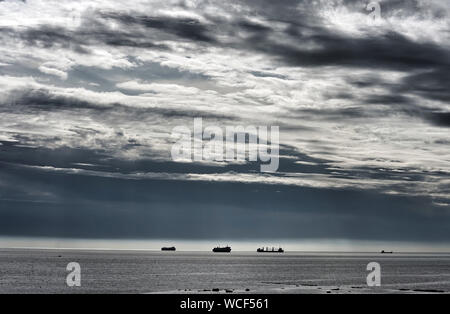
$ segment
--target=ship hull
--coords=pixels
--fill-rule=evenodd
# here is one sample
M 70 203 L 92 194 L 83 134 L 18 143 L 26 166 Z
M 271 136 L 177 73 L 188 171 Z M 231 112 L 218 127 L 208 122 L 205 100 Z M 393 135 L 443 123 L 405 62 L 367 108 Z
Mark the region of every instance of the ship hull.
M 256 251 L 259 253 L 284 253 L 284 251 Z
M 214 247 L 212 251 L 216 253 L 229 253 L 231 252 L 231 248 L 229 247 L 222 248 L 218 247 L 215 248 Z
M 262 249 L 260 248 L 256 250 L 258 251 L 256 252 L 261 253 L 284 253 L 284 250 L 281 248 L 280 248 L 276 250 L 272 250 Z

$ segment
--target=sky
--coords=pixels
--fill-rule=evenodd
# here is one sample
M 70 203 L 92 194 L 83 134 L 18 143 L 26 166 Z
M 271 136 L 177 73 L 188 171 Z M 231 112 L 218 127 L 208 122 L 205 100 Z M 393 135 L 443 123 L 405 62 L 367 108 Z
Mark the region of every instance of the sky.
M 380 16 L 370 20 L 367 0 L 283 1 L 256 0 L 224 1 L 169 0 L 165 1 L 37 1 L 0 0 L 0 233 L 0 246 L 32 246 L 47 238 L 46 246 L 61 246 L 58 241 L 143 241 L 233 241 L 298 243 L 297 248 L 333 248 L 334 243 L 364 247 L 361 243 L 403 243 L 410 248 L 450 247 L 450 89 L 450 3 L 446 0 L 401 1 L 379 1 Z M 261 172 L 259 161 L 231 161 L 174 160 L 171 155 L 175 126 L 193 127 L 194 118 L 201 118 L 205 126 L 279 126 L 279 166 L 276 172 Z

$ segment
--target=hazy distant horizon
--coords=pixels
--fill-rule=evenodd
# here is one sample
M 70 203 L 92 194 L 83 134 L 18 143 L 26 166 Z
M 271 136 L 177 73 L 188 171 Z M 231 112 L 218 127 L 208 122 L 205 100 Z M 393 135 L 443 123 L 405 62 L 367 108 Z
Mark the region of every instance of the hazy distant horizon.
M 445 244 L 437 245 L 434 243 L 395 241 L 360 241 L 350 240 L 328 239 L 292 240 L 294 239 L 267 239 L 255 240 L 217 239 L 207 240 L 193 239 L 189 240 L 183 239 L 155 239 L 151 240 L 139 239 L 128 239 L 124 240 L 116 239 L 73 239 L 49 238 L 41 237 L 37 238 L 17 237 L 0 237 L 0 249 L 41 249 L 118 250 L 133 250 L 158 251 L 165 246 L 175 246 L 178 251 L 194 252 L 197 251 L 211 251 L 212 247 L 230 245 L 233 251 L 248 252 L 253 252 L 259 247 L 281 247 L 287 252 L 316 252 L 369 253 L 380 252 L 381 250 L 392 251 L 396 253 L 450 253 L 450 244 Z

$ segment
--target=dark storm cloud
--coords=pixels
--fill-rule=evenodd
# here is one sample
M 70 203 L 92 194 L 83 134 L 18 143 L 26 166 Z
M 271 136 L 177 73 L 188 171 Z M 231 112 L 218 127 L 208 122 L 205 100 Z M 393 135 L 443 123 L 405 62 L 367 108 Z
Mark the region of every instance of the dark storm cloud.
M 212 25 L 206 25 L 197 20 L 166 17 L 162 18 L 158 17 L 111 13 L 99 13 L 101 17 L 118 21 L 125 27 L 137 25 L 157 29 L 162 32 L 174 35 L 181 39 L 221 46 L 228 45 L 237 49 L 263 53 L 271 56 L 286 64 L 293 66 L 315 67 L 333 65 L 368 68 L 382 68 L 396 70 L 412 70 L 416 69 L 437 68 L 450 65 L 450 54 L 448 50 L 430 42 L 426 43 L 414 42 L 403 35 L 393 31 L 387 33 L 381 36 L 371 36 L 364 38 L 349 37 L 341 33 L 335 32 L 324 26 L 317 23 L 306 25 L 297 21 L 291 21 L 281 20 L 288 25 L 286 32 L 276 31 L 267 26 L 254 23 L 242 18 L 231 21 L 210 18 L 216 23 Z M 240 32 L 246 32 L 251 34 L 250 38 L 241 39 L 234 35 Z M 284 38 L 288 44 L 281 44 L 273 38 Z M 216 39 L 219 35 L 228 37 L 222 42 Z M 305 34 L 305 28 L 310 30 L 313 34 Z M 319 47 L 311 50 L 310 45 Z
M 394 94 L 387 94 L 383 95 L 372 95 L 366 98 L 364 102 L 367 103 L 371 104 L 392 105 L 394 105 L 413 104 L 414 102 L 412 99 L 402 95 Z
M 60 48 L 71 49 L 79 53 L 90 53 L 89 47 L 101 44 L 118 47 L 124 47 L 169 50 L 166 45 L 153 43 L 157 40 L 168 39 L 163 37 L 159 38 L 145 28 L 152 28 L 164 31 L 158 35 L 171 34 L 189 40 L 202 42 L 215 43 L 215 39 L 211 37 L 206 26 L 193 19 L 181 19 L 131 15 L 100 12 L 96 14 L 89 13 L 84 17 L 80 26 L 72 29 L 43 25 L 33 28 L 22 28 L 0 27 L 0 35 L 3 41 L 12 40 L 19 40 L 23 42 L 27 45 L 45 48 L 60 47 Z M 107 19 L 113 19 L 122 23 L 121 30 L 113 29 L 104 23 Z
M 225 164 L 221 165 L 177 162 L 147 159 L 133 160 L 125 160 L 111 157 L 107 151 L 100 149 L 95 150 L 89 149 L 63 147 L 57 148 L 48 148 L 44 145 L 38 146 L 23 146 L 33 142 L 34 136 L 14 135 L 15 141 L 0 141 L 1 162 L 8 164 L 61 168 L 69 169 L 74 168 L 125 174 L 144 173 L 148 172 L 171 173 L 217 174 L 230 172 L 241 173 L 254 173 L 259 171 L 260 164 L 256 162 L 249 162 L 245 164 Z M 314 158 L 298 152 L 292 147 L 281 145 L 280 154 L 287 157 L 280 157 L 280 172 L 294 173 L 300 172 L 307 173 L 326 173 L 327 160 Z M 80 136 L 97 131 L 86 128 L 80 128 L 72 131 L 79 133 Z M 311 165 L 298 164 L 294 162 L 300 160 L 315 164 Z M 48 143 L 60 140 L 60 138 L 55 137 L 46 139 Z
M 445 112 L 438 108 L 434 108 L 419 106 L 414 101 L 406 99 L 402 97 L 388 95 L 382 96 L 377 95 L 367 99 L 365 107 L 351 107 L 331 109 L 301 109 L 290 111 L 289 116 L 295 116 L 302 118 L 333 120 L 345 121 L 355 119 L 377 119 L 401 115 L 422 120 L 438 127 L 450 127 L 449 120 L 450 112 Z
M 82 40 L 76 38 L 70 32 L 60 28 L 59 29 L 44 25 L 36 29 L 16 29 L 8 27 L 0 27 L 0 37 L 2 41 L 19 40 L 23 41 L 26 45 L 42 47 L 43 48 L 51 48 L 57 45 L 62 48 L 71 49 L 79 53 L 87 53 L 87 50 L 83 46 Z
M 28 197 L 1 201 L 0 226 L 1 233 L 10 235 L 109 238 L 183 237 L 196 238 L 226 237 L 231 239 L 268 237 L 275 238 L 294 237 L 337 238 L 382 240 L 386 239 L 407 240 L 433 240 L 448 241 L 448 213 L 429 205 L 429 199 L 422 197 L 407 197 L 381 195 L 377 193 L 348 190 L 316 189 L 258 184 L 193 182 L 150 180 L 127 180 L 55 173 L 43 173 L 39 170 L 1 165 L 0 170 L 2 177 L 8 179 L 10 188 L 9 198 L 22 195 L 18 189 L 14 194 L 14 189 L 26 182 L 28 186 L 39 187 L 32 198 Z M 54 196 L 37 202 L 40 194 L 44 195 L 49 190 Z M 429 208 L 427 212 L 422 211 L 424 207 Z
M 234 44 L 241 49 L 262 52 L 277 58 L 281 61 L 293 66 L 305 66 L 303 67 L 334 65 L 368 68 L 380 68 L 409 71 L 416 69 L 434 68 L 439 70 L 450 65 L 450 52 L 445 48 L 430 42 L 421 43 L 413 41 L 402 34 L 392 31 L 381 35 L 358 38 L 348 36 L 333 30 L 322 24 L 322 19 L 317 14 L 317 10 L 323 10 L 311 4 L 307 5 L 300 11 L 295 9 L 303 1 L 283 1 L 283 6 L 268 0 L 263 6 L 260 1 L 246 1 L 254 12 L 272 21 L 287 23 L 285 34 L 273 30 L 269 27 L 256 25 L 245 20 L 240 20 L 230 25 L 235 29 L 229 33 L 234 34 L 240 31 L 249 31 L 253 36 L 243 42 Z M 405 4 L 405 0 L 382 2 L 384 15 L 395 10 L 396 14 L 400 11 L 405 17 L 422 12 L 417 0 Z M 366 3 L 361 1 L 344 1 L 343 5 L 354 10 L 365 12 Z M 272 37 L 279 39 L 284 37 L 289 44 L 281 44 Z M 304 45 L 320 47 L 315 49 L 303 49 Z M 447 68 L 443 74 L 447 76 L 449 72 Z
M 206 119 L 214 119 L 233 120 L 237 118 L 231 115 L 219 114 L 212 112 L 184 109 L 175 109 L 155 107 L 149 108 L 135 107 L 129 106 L 119 103 L 114 103 L 102 104 L 89 101 L 81 100 L 75 97 L 69 97 L 56 95 L 45 89 L 30 89 L 28 90 L 17 90 L 12 92 L 10 97 L 0 103 L 0 112 L 25 112 L 22 110 L 35 112 L 42 111 L 50 111 L 63 110 L 74 111 L 87 109 L 95 112 L 97 111 L 102 114 L 109 112 L 121 113 L 125 115 L 136 115 L 142 118 L 153 115 L 168 118 L 178 117 L 189 118 L 202 117 Z
M 89 53 L 89 46 L 101 43 L 112 46 L 164 49 L 169 49 L 164 45 L 155 43 L 155 41 L 172 39 L 166 36 L 173 36 L 177 39 L 220 47 L 227 46 L 246 51 L 264 53 L 290 66 L 316 67 L 332 65 L 348 67 L 373 68 L 381 68 L 393 70 L 439 69 L 441 75 L 448 76 L 448 69 L 441 70 L 450 66 L 450 54 L 447 49 L 431 42 L 416 42 L 397 32 L 391 31 L 381 35 L 358 38 L 331 30 L 320 22 L 320 18 L 316 16 L 314 21 L 309 15 L 315 11 L 295 11 L 296 18 L 283 19 L 278 15 L 270 16 L 271 20 L 286 23 L 286 31 L 275 30 L 268 26 L 254 23 L 244 17 L 236 17 L 230 21 L 212 17 L 208 24 L 195 19 L 141 15 L 137 13 L 99 12 L 87 14 L 79 28 L 73 31 L 47 26 L 23 29 L 1 28 L 0 34 L 13 38 L 18 38 L 30 45 L 37 45 L 49 48 L 56 44 L 83 53 Z M 106 22 L 110 20 L 120 23 L 120 30 L 112 29 Z M 248 33 L 250 37 L 241 38 L 235 34 Z M 282 12 L 287 12 L 288 7 L 282 6 Z M 295 5 L 296 1 L 290 2 L 286 5 Z M 271 6 L 276 10 L 280 5 Z M 284 39 L 284 44 L 280 43 L 279 39 Z M 419 85 L 421 77 L 417 77 Z M 262 16 L 268 16 L 266 11 Z M 318 47 L 310 50 L 311 46 Z
M 400 34 L 393 32 L 374 38 L 350 38 L 324 31 L 324 33 L 315 35 L 308 38 L 297 38 L 299 43 L 306 41 L 321 47 L 314 49 L 305 49 L 288 45 L 282 45 L 266 40 L 261 40 L 260 36 L 248 40 L 249 49 L 255 49 L 273 56 L 284 62 L 293 66 L 302 66 L 311 67 L 316 66 L 337 65 L 351 67 L 374 68 L 382 68 L 394 70 L 410 70 L 419 68 L 434 68 L 450 65 L 449 52 L 445 49 L 430 43 L 425 44 L 413 42 Z
M 443 66 L 433 70 L 415 73 L 403 79 L 402 84 L 393 90 L 395 92 L 412 93 L 428 99 L 442 101 L 450 102 L 450 91 L 448 87 L 448 83 L 450 80 L 450 66 Z
M 106 109 L 106 106 L 97 105 L 91 102 L 84 101 L 73 97 L 66 97 L 54 95 L 47 90 L 43 89 L 37 90 L 30 89 L 32 90 L 16 90 L 11 93 L 11 97 L 2 103 L 2 110 L 8 108 L 11 110 L 21 110 L 24 108 L 18 109 L 18 106 L 24 107 L 36 110 L 46 110 L 51 111 L 59 109 L 95 109 L 102 110 Z
M 443 127 L 449 127 L 449 118 L 450 112 L 446 111 L 438 106 L 424 105 L 422 100 L 426 99 L 438 101 L 446 101 L 450 96 L 450 94 L 446 85 L 450 72 L 444 69 L 437 69 L 437 70 L 422 72 L 407 76 L 395 84 L 390 84 L 383 82 L 378 78 L 367 78 L 360 80 L 348 79 L 349 83 L 357 86 L 362 89 L 376 87 L 384 89 L 384 94 L 372 94 L 358 99 L 356 95 L 346 94 L 323 94 L 328 99 L 349 99 L 363 104 L 363 107 L 359 104 L 342 108 L 332 108 L 322 109 L 308 108 L 294 109 L 289 112 L 289 116 L 307 117 L 320 119 L 321 118 L 333 120 L 373 118 L 385 118 L 391 116 L 395 116 L 402 115 L 423 120 L 436 126 Z
M 450 125 L 449 116 L 450 118 L 450 112 L 446 112 L 437 107 L 426 107 L 418 104 L 419 101 L 412 98 L 400 95 L 390 94 L 386 95 L 375 95 L 370 97 L 365 100 L 366 105 L 367 104 L 385 105 L 379 110 L 362 110 L 362 108 L 347 109 L 339 110 L 340 113 L 351 116 L 352 114 L 357 117 L 385 117 L 390 115 L 403 114 L 412 117 L 424 120 L 436 126 L 445 127 L 449 127 Z
M 99 149 L 95 150 L 91 149 L 71 148 L 67 147 L 55 148 L 25 146 L 23 145 L 32 142 L 33 138 L 28 138 L 24 136 L 15 136 L 16 142 L 0 141 L 0 151 L 2 155 L 1 165 L 3 170 L 14 169 L 22 173 L 33 172 L 40 172 L 42 177 L 57 175 L 70 175 L 61 170 L 68 169 L 95 171 L 95 173 L 87 173 L 86 176 L 95 178 L 104 176 L 117 177 L 118 182 L 142 180 L 146 181 L 145 177 L 122 177 L 121 174 L 130 175 L 148 173 L 160 173 L 165 175 L 188 174 L 212 174 L 216 175 L 229 173 L 242 174 L 253 174 L 259 171 L 260 164 L 256 162 L 250 162 L 243 164 L 225 164 L 221 165 L 179 162 L 156 160 L 150 158 L 137 160 L 127 160 L 111 157 L 107 150 Z M 415 185 L 424 182 L 429 175 L 444 178 L 446 173 L 438 171 L 431 171 L 419 173 L 412 168 L 398 168 L 394 170 L 386 168 L 374 167 L 361 167 L 349 169 L 340 169 L 336 166 L 330 167 L 329 160 L 315 158 L 299 152 L 295 148 L 285 145 L 280 146 L 280 165 L 277 173 L 273 173 L 273 177 L 287 178 L 291 175 L 302 174 L 323 174 L 335 178 L 341 178 L 347 180 L 362 178 L 377 180 L 381 182 L 395 181 L 403 181 L 402 185 L 395 187 L 397 191 L 408 195 Z M 274 189 L 278 188 L 285 189 L 284 185 L 274 185 Z M 44 170 L 59 169 L 53 173 Z M 28 167 L 45 167 L 40 170 Z M 366 161 L 372 161 L 371 157 L 367 156 Z M 79 132 L 92 132 L 87 129 Z M 130 146 L 138 143 L 131 141 Z M 59 139 L 48 139 L 49 142 Z M 389 162 L 399 162 L 394 159 Z M 79 175 L 85 176 L 80 171 Z M 382 188 L 377 191 L 383 192 Z
M 89 46 L 94 46 L 100 44 L 119 47 L 146 48 L 169 50 L 167 46 L 154 43 L 143 34 L 135 31 L 125 32 L 111 30 L 98 22 L 95 28 L 90 25 L 79 29 L 75 31 L 45 25 L 34 28 L 19 29 L 4 27 L 0 28 L 0 35 L 3 41 L 12 40 L 22 40 L 26 45 L 35 46 L 43 48 L 50 48 L 54 47 L 70 49 L 82 54 L 90 54 Z
M 163 17 L 142 16 L 138 14 L 134 15 L 112 13 L 100 12 L 99 14 L 102 18 L 115 20 L 121 22 L 122 24 L 134 26 L 137 25 L 147 28 L 161 30 L 166 33 L 175 35 L 180 38 L 194 41 L 205 42 L 212 44 L 216 43 L 215 38 L 210 35 L 210 31 L 207 26 L 194 19 Z
M 446 112 L 432 111 L 433 112 L 426 113 L 425 116 L 428 120 L 434 124 L 434 125 L 444 127 L 450 127 L 450 112 Z
M 253 13 L 267 17 L 276 20 L 283 20 L 293 22 L 299 20 L 299 10 L 301 15 L 301 20 L 308 20 L 308 25 L 317 20 L 316 13 L 327 7 L 334 8 L 340 8 L 344 7 L 353 12 L 357 12 L 367 14 L 368 12 L 366 8 L 370 1 L 358 0 L 326 1 L 294 0 L 281 0 L 277 1 L 265 0 L 239 0 L 239 3 L 244 3 L 251 7 Z M 436 1 L 429 1 L 428 5 L 424 5 L 420 0 L 381 0 L 377 1 L 382 8 L 383 16 L 389 17 L 393 15 L 403 18 L 409 17 L 413 15 L 424 17 L 430 14 L 432 18 L 438 18 L 446 15 L 441 8 L 446 6 L 444 0 L 441 5 Z
M 260 164 L 256 162 L 251 162 L 244 164 L 230 164 L 218 165 L 210 164 L 184 163 L 151 159 L 151 156 L 138 160 L 126 160 L 111 157 L 105 145 L 105 149 L 81 149 L 65 147 L 55 148 L 24 146 L 28 143 L 33 143 L 34 137 L 29 138 L 23 136 L 15 136 L 16 142 L 0 142 L 0 151 L 2 155 L 2 170 L 15 169 L 21 173 L 33 172 L 38 173 L 43 177 L 50 176 L 71 176 L 64 169 L 69 170 L 73 174 L 94 178 L 109 177 L 116 177 L 118 184 L 126 185 L 130 182 L 138 180 L 149 180 L 134 174 L 159 173 L 170 179 L 170 175 L 189 174 L 205 174 L 216 175 L 233 173 L 237 175 L 244 174 L 256 174 L 259 170 Z M 409 194 L 411 189 L 415 189 L 415 185 L 420 184 L 426 180 L 426 176 L 445 177 L 445 173 L 436 172 L 420 173 L 408 168 L 392 170 L 375 167 L 363 167 L 351 169 L 340 169 L 335 166 L 330 169 L 329 160 L 314 158 L 298 151 L 292 147 L 281 145 L 280 150 L 280 165 L 277 173 L 273 173 L 273 177 L 283 179 L 300 173 L 305 175 L 310 174 L 316 175 L 321 174 L 334 178 L 339 178 L 350 181 L 364 178 L 382 182 L 389 180 L 393 182 L 402 181 L 402 185 L 395 188 L 400 193 Z M 139 145 L 134 140 L 120 147 L 122 151 L 126 151 L 130 146 Z M 49 144 L 61 139 L 55 138 L 46 138 Z M 96 130 L 80 129 L 80 136 L 83 136 L 83 132 L 91 132 Z M 274 189 L 284 189 L 285 185 L 274 185 Z M 45 167 L 40 170 L 28 167 Z M 172 193 L 168 189 L 165 193 Z M 88 171 L 85 175 L 83 170 Z

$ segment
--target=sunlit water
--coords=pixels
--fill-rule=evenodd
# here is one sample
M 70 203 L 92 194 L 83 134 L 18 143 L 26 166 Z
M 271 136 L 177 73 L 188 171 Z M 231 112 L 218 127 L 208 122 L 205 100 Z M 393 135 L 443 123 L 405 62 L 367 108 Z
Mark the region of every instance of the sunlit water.
M 367 292 L 366 277 L 368 273 L 366 267 L 369 262 L 377 262 L 381 264 L 382 288 L 369 290 L 373 292 L 381 292 L 385 290 L 392 292 L 402 292 L 418 290 L 436 290 L 450 292 L 450 254 L 415 254 L 319 253 L 285 253 L 281 254 L 241 252 L 223 253 L 201 252 L 160 252 L 124 251 L 42 250 L 6 249 L 0 251 L 0 293 L 71 293 L 75 292 L 104 293 L 137 293 L 160 292 L 204 292 L 215 288 L 224 289 L 231 289 L 235 292 L 243 291 L 256 292 L 292 292 L 290 288 L 299 286 L 311 288 L 302 291 L 307 293 L 323 287 L 338 287 Z M 78 262 L 81 266 L 81 287 L 69 288 L 66 284 L 67 272 L 66 267 L 69 262 Z

